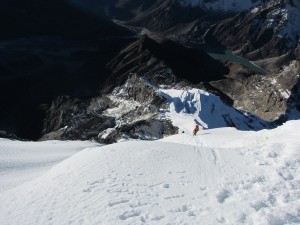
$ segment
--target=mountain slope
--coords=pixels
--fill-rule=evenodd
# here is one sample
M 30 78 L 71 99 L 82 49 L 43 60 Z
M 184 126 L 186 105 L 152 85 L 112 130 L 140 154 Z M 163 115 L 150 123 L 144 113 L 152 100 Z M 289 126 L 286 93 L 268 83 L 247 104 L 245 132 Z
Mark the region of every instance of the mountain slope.
M 106 85 L 115 87 L 124 83 L 127 78 L 129 73 L 136 73 L 147 78 L 149 80 L 157 85 L 164 84 L 171 84 L 174 82 L 182 80 L 186 80 L 193 83 L 206 82 L 214 80 L 218 80 L 228 73 L 228 69 L 220 63 L 209 56 L 203 51 L 185 47 L 175 42 L 160 36 L 153 35 L 151 36 L 144 36 L 123 50 L 108 64 L 108 68 L 112 71 L 112 75 L 107 81 Z
M 186 133 L 177 135 L 161 141 L 133 141 L 86 149 L 52 168 L 48 173 L 32 181 L 5 192 L 0 193 L 0 221 L 9 224 L 65 224 L 70 223 L 79 224 L 169 224 L 206 224 L 210 225 L 221 224 L 296 224 L 300 222 L 299 211 L 299 161 L 298 140 L 299 132 L 295 128 L 299 126 L 299 121 L 292 121 L 275 130 L 266 130 L 258 132 L 241 132 L 231 128 L 213 129 L 201 131 L 200 135 L 194 137 Z
M 1 42 L 0 63 L 0 130 L 17 136 L 26 139 L 36 140 L 40 135 L 43 129 L 44 109 L 45 104 L 49 104 L 55 98 L 66 95 L 82 98 L 99 95 L 99 86 L 103 84 L 108 76 L 105 66 L 122 48 L 135 39 L 134 33 L 123 27 L 115 24 L 102 16 L 95 17 L 65 1 L 31 0 L 25 2 L 20 0 L 0 1 L 0 24 L 2 31 L 0 35 Z
M 254 8 L 250 11 L 241 12 L 235 16 L 223 21 L 220 21 L 211 31 L 213 36 L 229 49 L 236 51 L 248 58 L 253 60 L 269 58 L 283 55 L 290 51 L 294 51 L 298 44 L 298 40 L 300 36 L 300 32 L 299 28 L 300 24 L 300 3 L 291 1 L 282 0 L 280 1 L 271 1 Z
M 246 0 L 242 1 L 236 0 L 225 0 L 227 1 L 221 0 L 179 0 L 182 5 L 186 7 L 189 6 L 196 7 L 200 7 L 206 10 L 225 12 L 237 12 L 249 9 L 261 3 L 263 1 L 259 0 Z

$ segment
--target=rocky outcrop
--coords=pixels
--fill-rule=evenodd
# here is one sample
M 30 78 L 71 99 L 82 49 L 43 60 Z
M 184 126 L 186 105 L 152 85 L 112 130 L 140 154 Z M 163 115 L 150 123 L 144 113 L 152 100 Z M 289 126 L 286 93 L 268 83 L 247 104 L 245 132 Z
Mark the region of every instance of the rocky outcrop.
M 298 96 L 298 94 L 291 94 L 298 91 L 297 86 L 300 72 L 299 61 L 291 61 L 289 65 L 283 68 L 280 72 L 272 73 L 265 75 L 256 75 L 258 74 L 249 75 L 249 73 L 240 71 L 240 73 L 232 73 L 225 79 L 210 83 L 216 88 L 234 100 L 233 107 L 250 112 L 268 121 L 273 121 L 286 114 L 292 106 L 287 102 L 291 101 L 291 96 Z M 299 98 L 293 98 L 293 104 L 299 105 Z
M 43 136 L 40 140 L 56 139 L 61 140 L 94 140 L 103 143 L 112 143 L 117 141 L 122 138 L 146 139 L 148 140 L 159 139 L 165 136 L 177 133 L 178 131 L 170 121 L 160 118 L 159 109 L 165 101 L 164 97 L 160 97 L 154 89 L 142 78 L 133 73 L 127 80 L 125 84 L 116 88 L 110 95 L 98 97 L 91 99 L 81 99 L 69 97 L 60 97 L 53 101 L 51 105 L 45 107 L 46 116 L 44 120 L 44 125 Z

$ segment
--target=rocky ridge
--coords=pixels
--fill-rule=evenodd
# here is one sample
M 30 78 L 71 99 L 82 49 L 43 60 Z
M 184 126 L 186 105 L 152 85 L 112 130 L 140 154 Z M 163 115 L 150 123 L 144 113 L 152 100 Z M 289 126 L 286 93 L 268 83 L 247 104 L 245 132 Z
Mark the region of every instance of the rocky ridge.
M 44 134 L 40 140 L 56 139 L 67 140 L 95 140 L 104 143 L 111 143 L 122 138 L 157 139 L 159 139 L 166 135 L 176 134 L 177 130 L 168 119 L 162 119 L 159 110 L 162 105 L 166 100 L 157 94 L 155 90 L 149 86 L 146 82 L 135 74 L 131 74 L 123 85 L 115 88 L 111 94 L 86 100 L 67 97 L 57 99 L 46 109 L 47 113 Z

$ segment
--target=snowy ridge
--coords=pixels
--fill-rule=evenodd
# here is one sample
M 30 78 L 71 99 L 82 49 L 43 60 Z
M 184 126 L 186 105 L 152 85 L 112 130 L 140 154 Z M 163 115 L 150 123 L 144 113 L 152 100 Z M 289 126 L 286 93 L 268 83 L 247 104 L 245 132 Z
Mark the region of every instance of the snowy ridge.
M 192 127 L 196 124 L 200 125 L 204 128 L 208 129 L 232 126 L 240 130 L 261 129 L 268 126 L 265 122 L 258 118 L 246 113 L 243 113 L 223 103 L 219 97 L 199 89 L 179 90 L 170 89 L 168 90 L 160 90 L 162 96 L 166 98 L 168 102 L 168 108 L 165 114 L 165 116 L 173 121 L 173 125 L 181 128 L 181 132 L 190 132 Z
M 180 0 L 180 3 L 184 6 L 200 7 L 209 10 L 219 11 L 234 12 L 238 12 L 240 11 L 249 9 L 261 3 L 261 1 L 260 0 L 256 1 L 250 0 L 242 0 L 244 1 L 236 0 L 214 0 L 210 1 L 204 0 Z

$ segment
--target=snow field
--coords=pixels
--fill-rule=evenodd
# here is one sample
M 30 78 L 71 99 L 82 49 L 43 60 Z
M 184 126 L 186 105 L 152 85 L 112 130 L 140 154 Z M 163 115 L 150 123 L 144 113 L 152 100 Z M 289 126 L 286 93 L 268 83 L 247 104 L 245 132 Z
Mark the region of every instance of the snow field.
M 85 148 L 95 146 L 100 146 L 99 144 L 90 142 L 64 141 L 66 142 L 57 141 L 35 142 L 23 142 L 4 139 L 0 139 L 0 192 L 7 190 L 33 179 L 47 172 L 51 167 Z
M 234 131 L 230 128 L 214 129 L 210 130 L 210 134 L 203 133 L 194 137 L 186 134 L 182 134 L 159 141 L 152 141 L 124 142 L 106 146 L 86 149 L 54 167 L 46 174 L 32 181 L 0 194 L 0 218 L 1 224 L 296 224 L 300 222 L 299 212 L 300 208 L 299 155 L 299 133 L 295 132 L 294 128 L 300 125 L 300 121 L 292 121 L 275 130 L 265 130 L 257 132 L 242 132 L 242 140 L 237 140 L 238 131 Z M 175 138 L 178 143 L 182 140 L 191 144 L 184 144 L 174 143 Z M 217 139 L 221 132 L 225 136 L 223 140 Z M 213 139 L 213 147 L 209 147 L 209 143 Z M 223 145 L 226 137 L 228 144 Z

